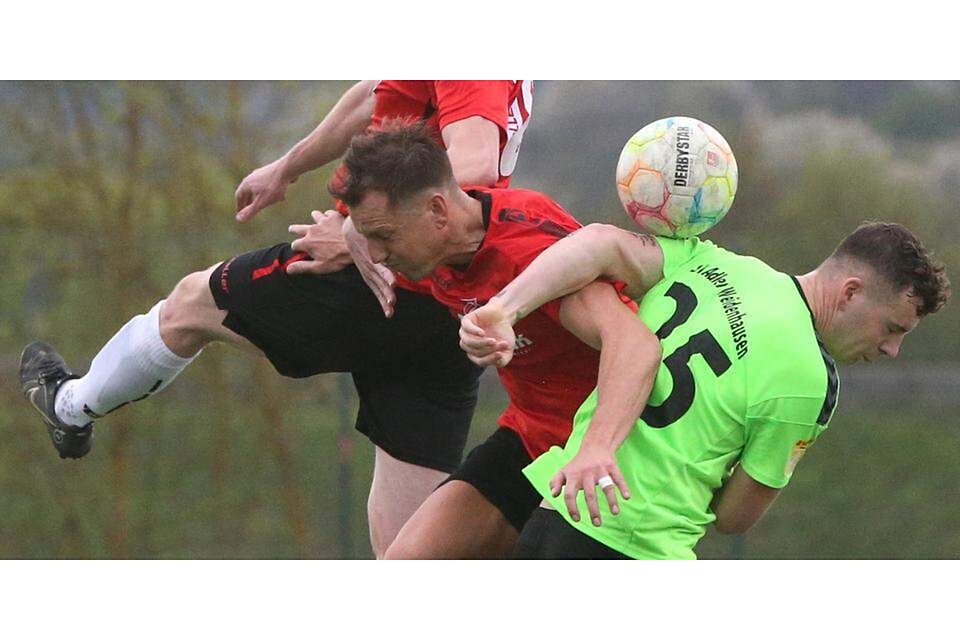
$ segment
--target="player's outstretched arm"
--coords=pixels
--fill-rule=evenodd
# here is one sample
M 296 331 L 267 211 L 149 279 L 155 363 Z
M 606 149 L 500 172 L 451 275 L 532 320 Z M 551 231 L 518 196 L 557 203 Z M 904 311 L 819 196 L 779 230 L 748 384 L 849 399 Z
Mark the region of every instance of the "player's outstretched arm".
M 369 124 L 373 113 L 375 81 L 361 81 L 346 91 L 334 107 L 314 130 L 279 159 L 254 171 L 243 180 L 236 191 L 237 212 L 236 219 L 241 222 L 248 220 L 264 208 L 284 199 L 286 188 L 302 174 L 319 167 L 341 156 L 345 151 L 351 138 L 365 129 Z
M 636 300 L 663 277 L 663 255 L 658 243 L 650 236 L 632 233 L 611 225 L 591 224 L 562 239 L 544 251 L 516 278 L 484 306 L 464 316 L 461 321 L 461 347 L 475 364 L 504 366 L 512 359 L 513 345 L 508 336 L 508 328 L 544 303 L 581 289 L 601 277 L 626 283 L 625 293 Z
M 572 518 L 577 522 L 580 516 L 576 499 L 579 492 L 583 489 L 592 524 L 599 526 L 601 521 L 596 492 L 597 483 L 607 475 L 615 484 L 602 487 L 612 514 L 619 513 L 615 485 L 626 500 L 630 497 L 629 489 L 616 462 L 616 452 L 631 430 L 647 402 L 662 356 L 659 340 L 633 312 L 623 304 L 613 287 L 605 283 L 593 283 L 562 301 L 560 312 L 561 324 L 586 343 L 600 350 L 597 407 L 577 455 L 551 479 L 551 489 L 555 497 L 563 491 L 566 504 Z
M 729 534 L 737 534 L 746 532 L 760 519 L 780 493 L 780 489 L 773 488 L 760 483 L 749 476 L 739 465 L 723 486 L 714 507 L 716 517 L 715 526 L 720 533 Z
M 515 279 L 496 296 L 515 322 L 547 302 L 581 289 L 598 278 L 622 281 L 627 285 L 625 293 L 636 300 L 663 277 L 663 255 L 659 245 L 651 236 L 629 232 L 611 225 L 591 224 L 560 240 L 544 251 Z

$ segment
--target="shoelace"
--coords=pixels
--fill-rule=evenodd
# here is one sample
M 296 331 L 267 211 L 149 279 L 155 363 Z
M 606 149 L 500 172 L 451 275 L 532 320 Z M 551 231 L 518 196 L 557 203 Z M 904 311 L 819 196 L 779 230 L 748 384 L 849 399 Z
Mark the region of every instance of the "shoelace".
M 61 364 L 54 361 L 47 361 L 40 365 L 39 381 L 45 384 L 48 380 L 57 378 L 65 374 L 65 370 Z

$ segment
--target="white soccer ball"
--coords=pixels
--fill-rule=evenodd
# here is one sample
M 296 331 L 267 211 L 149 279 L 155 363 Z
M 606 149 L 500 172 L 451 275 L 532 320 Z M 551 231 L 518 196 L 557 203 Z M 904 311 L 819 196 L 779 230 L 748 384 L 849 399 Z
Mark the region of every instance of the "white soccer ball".
M 721 220 L 731 207 L 737 189 L 738 173 L 736 161 L 729 145 L 714 128 L 696 119 L 687 117 L 670 117 L 649 124 L 632 136 L 621 151 L 616 173 L 618 194 L 628 214 L 645 231 L 654 235 L 685 238 L 701 234 Z

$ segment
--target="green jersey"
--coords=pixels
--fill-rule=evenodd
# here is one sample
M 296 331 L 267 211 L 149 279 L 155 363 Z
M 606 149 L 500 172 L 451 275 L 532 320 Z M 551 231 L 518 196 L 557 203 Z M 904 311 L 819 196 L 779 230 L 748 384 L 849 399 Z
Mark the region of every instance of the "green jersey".
M 714 494 L 738 462 L 754 480 L 776 489 L 786 485 L 800 456 L 826 427 L 836 405 L 839 382 L 833 360 L 825 350 L 813 326 L 813 318 L 797 281 L 754 258 L 741 256 L 722 249 L 708 241 L 657 238 L 664 253 L 664 278 L 639 300 L 639 316 L 660 339 L 664 356 L 645 410 L 615 456 L 633 495 L 629 501 L 620 500 L 621 514 L 612 516 L 604 499 L 599 499 L 603 524 L 596 528 L 587 516 L 573 523 L 562 498 L 551 497 L 548 482 L 577 452 L 598 403 L 595 390 L 575 415 L 572 435 L 563 449 L 554 446 L 523 470 L 536 489 L 577 529 L 618 551 L 635 558 L 695 558 L 693 548 L 715 516 L 709 507 Z M 579 498 L 581 515 L 588 512 L 581 492 Z

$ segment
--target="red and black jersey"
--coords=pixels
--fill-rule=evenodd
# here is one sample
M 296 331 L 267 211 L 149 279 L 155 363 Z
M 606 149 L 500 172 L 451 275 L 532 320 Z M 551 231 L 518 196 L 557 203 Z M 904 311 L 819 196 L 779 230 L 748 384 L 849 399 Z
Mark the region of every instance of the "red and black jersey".
M 535 458 L 553 445 L 563 445 L 571 433 L 573 415 L 597 384 L 599 353 L 582 342 L 562 326 L 559 319 L 560 299 L 544 305 L 518 322 L 515 327 L 516 347 L 513 360 L 498 373 L 511 401 L 498 423 L 518 433 L 531 457 Z M 545 194 L 528 190 L 473 189 L 467 192 L 481 201 L 486 232 L 481 245 L 467 267 L 440 266 L 429 277 L 414 283 L 399 277 L 397 282 L 406 288 L 431 295 L 457 315 L 465 314 L 484 304 L 523 271 L 543 250 L 582 225 Z

